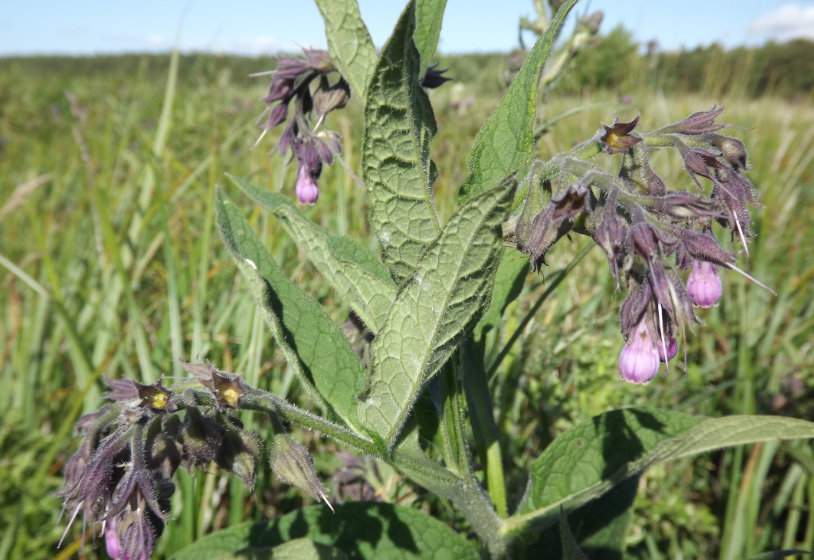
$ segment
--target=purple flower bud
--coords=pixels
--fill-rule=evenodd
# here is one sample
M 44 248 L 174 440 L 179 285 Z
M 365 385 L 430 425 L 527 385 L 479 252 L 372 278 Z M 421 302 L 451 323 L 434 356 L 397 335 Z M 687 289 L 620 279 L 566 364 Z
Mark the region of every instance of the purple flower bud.
M 316 203 L 319 196 L 319 188 L 317 183 L 313 176 L 306 168 L 307 167 L 301 165 L 299 168 L 295 192 L 300 203 L 312 205 Z
M 706 261 L 694 260 L 692 263 L 692 269 L 687 281 L 687 290 L 694 304 L 703 308 L 708 308 L 713 306 L 718 302 L 722 295 L 722 284 L 716 265 Z
M 108 520 L 104 531 L 106 552 L 112 560 L 121 560 L 123 556 L 122 546 L 117 533 L 117 524 L 116 517 L 113 517 Z
M 647 384 L 657 373 L 660 366 L 660 358 L 655 341 L 645 320 L 637 326 L 620 352 L 618 362 L 618 367 L 621 378 L 627 382 L 637 384 Z
M 668 132 L 689 135 L 696 135 L 708 133 L 724 128 L 724 125 L 715 122 L 716 118 L 722 113 L 723 107 L 712 106 L 711 110 L 693 113 L 683 120 L 663 128 L 661 132 Z
M 270 129 L 275 127 L 281 123 L 286 119 L 288 108 L 287 104 L 282 103 L 277 105 L 271 110 L 267 124 L 266 128 Z
M 438 88 L 451 79 L 442 75 L 448 70 L 446 69 L 437 69 L 437 64 L 428 67 L 424 76 L 421 81 L 421 85 L 423 88 L 432 89 Z
M 667 348 L 667 354 L 665 358 L 664 352 L 660 345 L 661 344 L 657 345 L 659 350 L 660 360 L 662 363 L 666 363 L 675 357 L 677 353 L 678 348 L 676 339 L 671 336 L 668 339 L 666 344 Z

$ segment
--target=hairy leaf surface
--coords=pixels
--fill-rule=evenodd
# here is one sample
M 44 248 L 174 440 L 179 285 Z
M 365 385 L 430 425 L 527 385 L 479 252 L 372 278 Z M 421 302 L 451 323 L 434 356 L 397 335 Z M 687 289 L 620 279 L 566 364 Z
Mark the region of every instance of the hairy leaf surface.
M 429 102 L 419 83 L 419 54 L 413 42 L 414 16 L 414 4 L 410 3 L 397 24 L 392 36 L 384 47 L 369 88 L 365 111 L 366 131 L 362 151 L 362 167 L 370 202 L 369 219 L 381 246 L 383 259 L 397 280 L 402 280 L 412 274 L 423 251 L 441 232 L 432 200 L 431 186 L 434 169 L 429 157 L 429 143 L 435 131 L 435 124 Z
M 532 464 L 529 485 L 518 512 L 536 517 L 556 515 L 561 505 L 574 508 L 600 495 L 615 485 L 657 463 L 678 459 L 721 448 L 764 441 L 814 437 L 814 423 L 789 417 L 740 415 L 717 418 L 709 418 L 649 408 L 630 408 L 607 412 L 580 424 L 558 437 Z
M 353 96 L 358 96 L 360 100 L 365 100 L 368 85 L 377 61 L 377 53 L 369 32 L 361 16 L 356 0 L 315 0 L 324 21 L 326 38 L 330 54 L 341 75 L 348 81 Z
M 230 180 L 252 199 L 271 211 L 282 223 L 299 248 L 331 284 L 334 289 L 373 333 L 377 333 L 382 326 L 389 310 L 395 299 L 397 289 L 386 268 L 369 250 L 350 238 L 332 235 L 306 218 L 288 198 L 253 186 L 245 180 L 230 176 Z
M 514 180 L 510 179 L 470 200 L 455 213 L 436 242 L 431 245 L 418 263 L 416 273 L 400 291 L 381 331 L 372 344 L 372 370 L 367 398 L 360 405 L 360 420 L 366 426 L 382 437 L 392 447 L 424 383 L 436 373 L 454 350 L 459 340 L 478 320 L 489 300 L 500 252 L 501 223 L 505 220 L 514 191 Z
M 272 257 L 260 243 L 237 207 L 219 190 L 217 195 L 216 216 L 221 235 L 248 284 L 257 304 L 262 307 L 267 322 L 290 364 L 305 377 L 304 382 L 315 386 L 317 391 L 342 419 L 351 426 L 356 426 L 357 393 L 364 384 L 364 372 L 358 359 L 346 339 L 317 302 L 292 283 L 283 273 Z
M 267 549 L 295 539 L 307 538 L 317 544 L 338 549 L 350 558 L 381 559 L 479 560 L 478 548 L 443 523 L 413 508 L 375 502 L 354 502 L 336 506 L 335 513 L 324 506 L 310 506 L 295 511 L 267 523 L 245 523 L 212 533 L 173 555 L 175 560 L 211 560 L 240 552 L 248 553 L 255 549 Z
M 576 0 L 567 0 L 556 13 L 545 33 L 537 41 L 494 112 L 483 125 L 476 138 L 468 160 L 471 175 L 460 191 L 466 196 L 479 192 L 512 173 L 517 173 L 518 177 L 524 176 L 534 154 L 535 145 L 533 132 L 538 102 L 538 84 L 541 73 L 551 52 L 554 41 Z

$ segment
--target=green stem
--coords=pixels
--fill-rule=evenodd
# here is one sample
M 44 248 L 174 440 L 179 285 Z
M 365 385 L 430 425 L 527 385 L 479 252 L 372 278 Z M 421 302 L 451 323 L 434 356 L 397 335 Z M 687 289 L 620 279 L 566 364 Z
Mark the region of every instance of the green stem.
M 499 516 L 504 517 L 508 516 L 508 511 L 502 453 L 500 445 L 499 430 L 494 418 L 492 401 L 482 358 L 483 354 L 482 348 L 469 338 L 463 345 L 460 354 L 461 364 L 466 380 L 465 386 L 474 436 L 485 465 L 487 488 Z
M 463 413 L 465 402 L 464 392 L 460 377 L 461 372 L 450 362 L 444 369 L 439 379 L 443 393 L 440 423 L 445 465 L 459 476 L 469 476 L 471 472 L 468 451 L 465 438 Z
M 459 477 L 437 463 L 424 457 L 417 457 L 408 452 L 398 450 L 389 454 L 383 445 L 378 445 L 372 440 L 357 434 L 340 425 L 296 407 L 273 393 L 251 388 L 240 397 L 239 409 L 263 412 L 272 416 L 279 416 L 296 425 L 320 432 L 362 454 L 374 456 L 391 464 L 417 483 L 443 498 L 449 499 L 466 518 L 480 538 L 485 543 L 493 557 L 498 558 L 505 556 L 506 550 L 505 543 L 501 536 L 501 523 L 494 510 L 478 484 L 471 476 Z M 185 396 L 197 404 L 214 405 L 214 399 L 210 393 L 202 390 L 190 390 Z M 183 400 L 176 404 L 180 407 L 186 406 Z

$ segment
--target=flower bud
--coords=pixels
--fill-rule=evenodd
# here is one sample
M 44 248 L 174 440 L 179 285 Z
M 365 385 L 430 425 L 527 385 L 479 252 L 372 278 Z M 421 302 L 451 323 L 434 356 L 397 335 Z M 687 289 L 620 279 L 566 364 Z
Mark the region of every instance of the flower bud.
M 298 175 L 295 190 L 299 203 L 311 205 L 317 202 L 319 195 L 319 188 L 317 183 L 305 166 L 299 166 Z
M 747 153 L 743 142 L 735 138 L 719 135 L 711 135 L 710 140 L 711 144 L 718 148 L 723 156 L 732 166 L 736 170 L 744 169 L 747 164 Z
M 714 264 L 706 261 L 694 260 L 692 263 L 692 268 L 687 281 L 687 291 L 694 304 L 703 308 L 708 308 L 713 306 L 718 302 L 722 295 L 722 285 L 720 277 Z
M 345 107 L 350 97 L 350 89 L 347 83 L 344 79 L 340 79 L 337 83 L 332 86 L 326 87 L 320 87 L 314 95 L 314 107 L 318 115 L 325 115 L 333 110 Z
M 295 441 L 286 433 L 275 435 L 269 453 L 269 463 L 274 474 L 284 481 L 311 495 L 316 499 L 322 500 L 331 507 L 314 467 L 312 458 L 305 447 Z
M 429 89 L 434 89 L 440 87 L 446 82 L 452 80 L 442 75 L 448 70 L 444 69 L 437 69 L 437 64 L 428 67 L 421 81 L 421 87 Z
M 670 336 L 667 341 L 666 345 L 667 353 L 666 357 L 663 350 L 660 345 L 658 345 L 660 360 L 662 363 L 666 363 L 675 357 L 677 353 L 678 348 L 676 339 L 672 336 Z
M 692 114 L 683 120 L 663 128 L 662 132 L 678 133 L 688 135 L 696 135 L 708 133 L 724 128 L 724 125 L 715 122 L 716 118 L 722 113 L 723 107 L 713 106 L 710 110 L 698 112 Z
M 117 531 L 116 525 L 117 525 L 116 517 L 114 517 L 108 520 L 104 530 L 106 552 L 111 559 L 116 560 L 120 560 L 123 556 L 123 552 Z
M 642 320 L 633 332 L 619 354 L 618 367 L 621 378 L 627 382 L 637 384 L 647 384 L 657 373 L 660 366 L 660 354 L 646 321 Z

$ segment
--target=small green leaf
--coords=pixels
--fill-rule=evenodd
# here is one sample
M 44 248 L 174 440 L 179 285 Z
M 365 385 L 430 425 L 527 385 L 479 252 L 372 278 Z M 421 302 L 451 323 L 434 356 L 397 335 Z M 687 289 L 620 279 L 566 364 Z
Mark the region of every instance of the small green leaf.
M 367 88 L 377 61 L 377 53 L 369 32 L 361 16 L 356 0 L 315 0 L 324 21 L 326 38 L 330 54 L 341 75 L 348 81 L 353 96 L 357 96 L 363 101 L 366 97 Z
M 814 423 L 789 417 L 740 415 L 717 418 L 698 417 L 676 412 L 645 408 L 630 408 L 607 412 L 580 424 L 558 437 L 532 464 L 529 484 L 515 521 L 522 523 L 544 518 L 543 524 L 554 521 L 561 505 L 570 510 L 602 494 L 614 486 L 654 464 L 686 457 L 721 448 L 763 441 L 814 438 Z
M 211 560 L 224 558 L 225 555 L 278 546 L 288 541 L 306 538 L 319 545 L 333 547 L 351 558 L 368 559 L 394 559 L 478 560 L 480 556 L 476 546 L 441 522 L 413 508 L 373 502 L 354 502 L 337 506 L 335 513 L 324 506 L 311 506 L 297 510 L 267 523 L 244 523 L 208 535 L 173 555 L 174 560 Z
M 462 195 L 468 196 L 477 193 L 512 173 L 522 177 L 530 164 L 535 150 L 534 127 L 538 98 L 538 84 L 541 73 L 551 52 L 553 43 L 576 0 L 566 0 L 559 9 L 544 34 L 536 43 L 496 109 L 482 127 L 476 138 L 468 160 L 471 175 L 461 189 Z
M 308 258 L 325 277 L 344 302 L 348 304 L 373 333 L 377 333 L 383 324 L 387 314 L 396 297 L 396 286 L 390 277 L 387 269 L 372 253 L 350 238 L 332 235 L 306 218 L 292 202 L 284 196 L 254 187 L 245 180 L 230 176 L 230 180 L 252 199 L 271 211 L 283 224 L 289 234 Z
M 222 237 L 248 284 L 257 304 L 262 307 L 265 318 L 291 366 L 302 375 L 306 387 L 315 386 L 317 391 L 342 419 L 351 426 L 356 426 L 357 393 L 364 384 L 364 372 L 358 359 L 346 339 L 318 303 L 293 284 L 282 272 L 276 263 L 257 239 L 239 209 L 218 189 L 216 207 L 216 219 Z
M 392 447 L 422 387 L 441 367 L 455 349 L 460 339 L 478 320 L 489 300 L 500 251 L 501 224 L 505 220 L 514 191 L 515 182 L 511 177 L 496 187 L 473 198 L 455 213 L 436 242 L 431 245 L 417 264 L 416 273 L 400 291 L 383 328 L 372 344 L 372 370 L 367 397 L 360 405 L 359 417 L 363 424 L 381 437 Z
M 420 57 L 422 73 L 430 65 L 438 46 L 444 13 L 446 6 L 447 0 L 416 0 L 416 11 L 415 15 L 416 23 L 413 38 Z
M 401 16 L 391 37 L 384 47 L 369 88 L 365 111 L 366 131 L 362 151 L 362 167 L 370 201 L 370 222 L 382 247 L 382 256 L 395 278 L 401 280 L 412 274 L 423 251 L 441 232 L 433 204 L 431 187 L 435 169 L 429 158 L 429 143 L 435 131 L 435 124 L 428 99 L 419 84 L 419 55 L 412 40 L 414 25 L 414 5 L 412 1 Z

